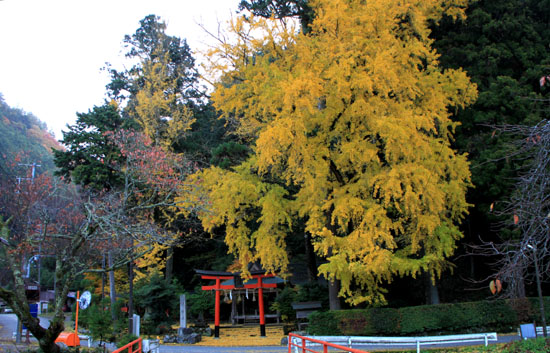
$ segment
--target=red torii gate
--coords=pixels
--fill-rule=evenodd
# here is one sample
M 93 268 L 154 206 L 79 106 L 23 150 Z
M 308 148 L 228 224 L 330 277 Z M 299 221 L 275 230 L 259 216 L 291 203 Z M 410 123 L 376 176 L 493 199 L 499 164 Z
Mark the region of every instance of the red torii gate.
M 246 289 L 258 289 L 258 299 L 260 326 L 260 337 L 266 337 L 265 324 L 265 315 L 264 308 L 263 289 L 277 287 L 277 283 L 263 283 L 263 278 L 274 277 L 276 276 L 273 274 L 266 274 L 265 271 L 251 271 L 251 277 L 257 281 L 248 281 L 252 283 L 243 283 L 239 273 L 199 270 L 194 271 L 205 280 L 216 280 L 215 284 L 202 286 L 202 290 L 215 290 L 215 330 L 214 334 L 215 338 L 219 338 L 220 312 L 220 291 L 223 290 Z M 232 284 L 222 284 L 222 280 L 234 280 Z M 240 282 L 241 286 L 236 286 L 235 284 L 239 285 Z

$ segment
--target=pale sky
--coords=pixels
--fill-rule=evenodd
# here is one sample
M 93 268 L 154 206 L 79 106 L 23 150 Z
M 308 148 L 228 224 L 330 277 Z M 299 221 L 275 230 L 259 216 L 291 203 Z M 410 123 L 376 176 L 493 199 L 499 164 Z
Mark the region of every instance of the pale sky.
M 219 23 L 223 24 L 236 12 L 239 0 L 0 0 L 0 91 L 9 105 L 32 113 L 46 123 L 59 140 L 66 124 L 73 124 L 76 118 L 76 112 L 86 112 L 95 105 L 101 105 L 105 98 L 105 86 L 109 80 L 108 75 L 100 70 L 108 61 L 117 69 L 123 68 L 124 61 L 122 41 L 125 34 L 134 34 L 141 19 L 150 14 L 159 15 L 167 24 L 167 34 L 186 39 L 198 62 L 197 50 L 203 50 L 215 41 L 197 24 L 202 24 L 213 33 L 217 32 Z

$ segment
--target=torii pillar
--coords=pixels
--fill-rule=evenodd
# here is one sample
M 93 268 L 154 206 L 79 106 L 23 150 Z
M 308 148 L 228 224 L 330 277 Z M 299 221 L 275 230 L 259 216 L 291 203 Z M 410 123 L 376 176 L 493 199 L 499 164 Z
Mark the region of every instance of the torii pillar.
M 197 274 L 201 275 L 201 279 L 211 280 L 215 280 L 215 284 L 213 285 L 202 286 L 202 290 L 215 290 L 215 324 L 214 337 L 219 339 L 220 317 L 220 290 L 232 290 L 236 289 L 234 284 L 225 285 L 221 283 L 221 280 L 229 280 L 241 275 L 239 273 L 223 272 L 213 271 L 195 270 Z M 268 277 L 274 277 L 274 274 L 267 274 L 263 271 L 260 273 L 252 274 L 252 278 L 257 280 L 257 283 L 247 284 L 245 283 L 242 288 L 251 289 L 258 289 L 258 301 L 260 321 L 260 337 L 266 337 L 265 320 L 265 316 L 263 292 L 263 288 L 275 288 L 278 286 L 274 283 L 263 283 L 262 279 Z
M 266 337 L 265 320 L 264 306 L 263 291 L 262 277 L 258 277 L 258 303 L 259 307 L 260 325 L 260 336 L 262 337 Z

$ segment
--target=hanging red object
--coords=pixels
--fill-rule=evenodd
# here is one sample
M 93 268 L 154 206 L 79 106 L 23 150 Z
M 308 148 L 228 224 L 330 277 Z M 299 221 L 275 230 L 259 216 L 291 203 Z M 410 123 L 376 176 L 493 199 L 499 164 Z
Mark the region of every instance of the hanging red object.
M 514 223 L 516 226 L 519 222 L 519 218 L 517 214 L 514 214 L 513 219 L 514 219 Z

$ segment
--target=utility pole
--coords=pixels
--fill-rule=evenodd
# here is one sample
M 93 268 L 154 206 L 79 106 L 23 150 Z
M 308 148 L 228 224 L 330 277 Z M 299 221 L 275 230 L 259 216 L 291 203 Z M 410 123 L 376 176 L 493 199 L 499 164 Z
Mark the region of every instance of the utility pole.
M 18 183 L 19 184 L 20 184 L 22 180 L 31 180 L 31 184 L 33 184 L 36 173 L 36 167 L 41 167 L 41 165 L 33 162 L 32 164 L 27 164 L 21 163 L 17 164 L 21 166 L 26 166 L 31 167 L 31 177 L 17 177 Z

